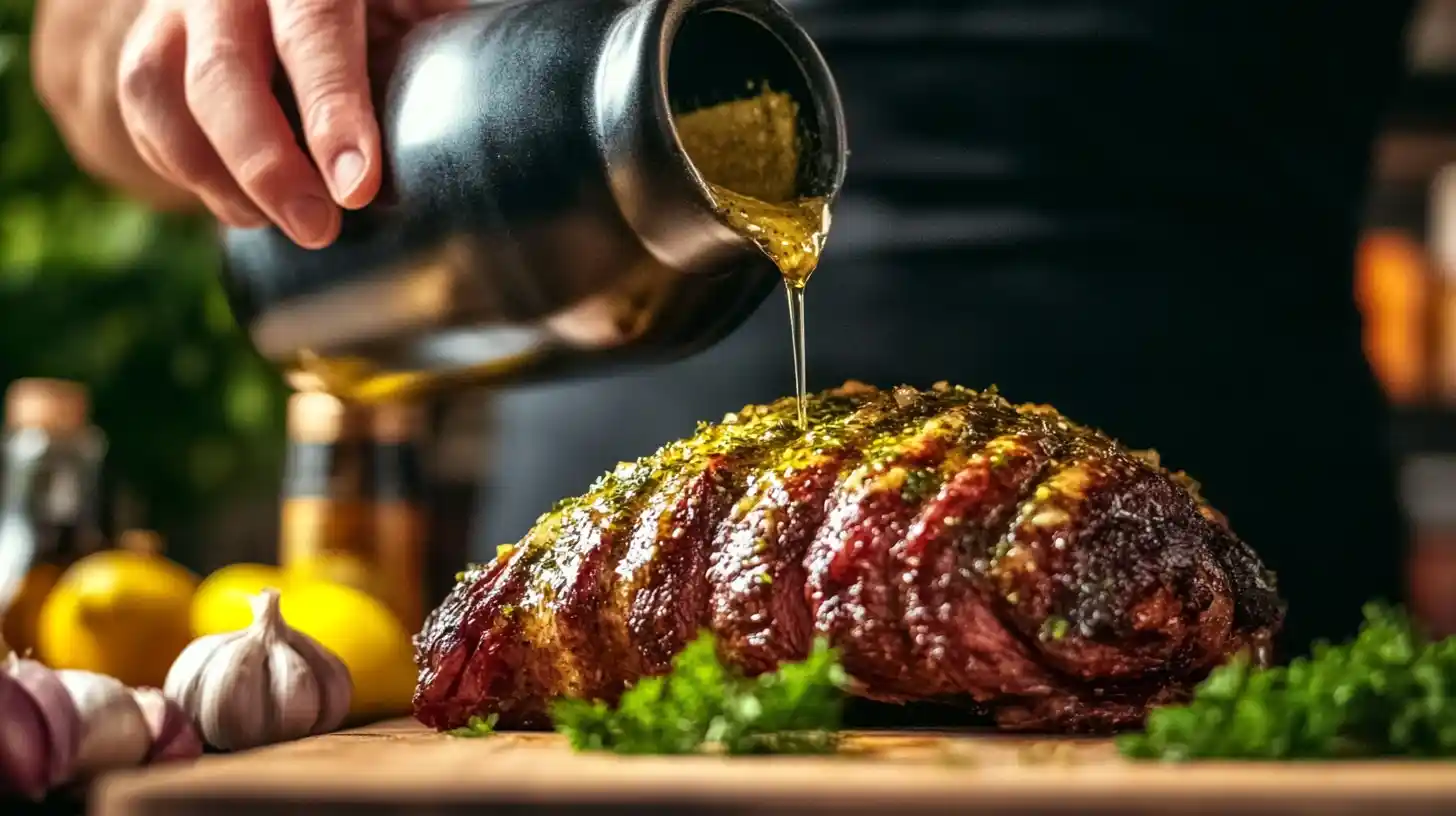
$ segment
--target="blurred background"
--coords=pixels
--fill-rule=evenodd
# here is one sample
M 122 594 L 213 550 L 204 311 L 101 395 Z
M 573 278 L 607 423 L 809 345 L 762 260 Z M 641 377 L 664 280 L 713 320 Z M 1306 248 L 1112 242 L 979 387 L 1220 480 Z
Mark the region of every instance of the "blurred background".
M 285 451 L 285 386 L 276 371 L 254 356 L 234 324 L 215 277 L 218 258 L 208 221 L 157 215 L 110 195 L 78 172 L 31 90 L 26 49 L 33 0 L 0 0 L 0 388 L 22 376 L 79 380 L 90 388 L 94 420 L 109 437 L 101 499 L 108 529 L 147 528 L 160 532 L 169 556 L 201 574 L 237 560 L 273 561 L 277 556 L 278 498 Z M 1389 435 L 1401 461 L 1404 504 L 1413 524 L 1411 587 L 1414 608 L 1443 631 L 1456 632 L 1456 0 L 1427 0 L 1408 41 L 1412 74 L 1389 115 L 1380 142 L 1355 295 L 1366 318 L 1366 352 L 1398 411 Z M 458 486 L 477 484 L 489 426 L 489 402 L 477 396 L 433 407 L 424 457 L 438 497 L 437 524 L 465 525 L 470 503 Z

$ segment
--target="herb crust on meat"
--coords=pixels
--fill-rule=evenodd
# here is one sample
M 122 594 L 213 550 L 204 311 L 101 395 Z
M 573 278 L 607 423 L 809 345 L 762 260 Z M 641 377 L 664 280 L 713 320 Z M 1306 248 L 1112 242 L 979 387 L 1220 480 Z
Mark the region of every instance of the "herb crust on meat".
M 752 675 L 804 657 L 819 634 L 838 650 L 857 695 L 889 702 L 940 700 L 974 703 L 1007 729 L 1100 732 L 1141 724 L 1149 707 L 1182 700 L 1210 670 L 1241 650 L 1263 651 L 1284 616 L 1273 576 L 1185 475 L 1164 470 L 1154 453 L 1133 451 L 1043 405 L 1014 405 L 995 392 L 948 386 L 884 389 L 851 383 L 811 397 L 809 431 L 798 428 L 793 398 L 744 409 L 599 478 L 585 494 L 559 502 L 515 545 L 503 546 L 494 561 L 468 569 L 415 638 L 420 677 L 414 703 L 418 720 L 441 730 L 462 726 L 472 715 L 498 714 L 502 727 L 544 727 L 550 702 L 561 696 L 614 701 L 636 678 L 668 672 L 672 658 L 704 628 L 714 633 L 724 660 Z

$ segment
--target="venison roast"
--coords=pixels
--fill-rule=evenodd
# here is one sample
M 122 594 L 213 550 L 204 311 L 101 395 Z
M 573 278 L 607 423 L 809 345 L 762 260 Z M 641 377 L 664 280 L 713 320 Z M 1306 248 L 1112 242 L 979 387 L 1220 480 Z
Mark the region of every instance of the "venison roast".
M 1133 451 L 1043 405 L 1013 405 L 995 392 L 947 386 L 882 390 L 853 383 L 811 397 L 809 431 L 798 428 L 793 398 L 744 409 L 599 478 L 584 495 L 558 502 L 518 544 L 503 546 L 492 563 L 470 566 L 415 639 L 419 681 L 413 704 L 419 721 L 440 730 L 461 726 L 473 714 L 498 713 L 502 727 L 543 727 L 550 701 L 560 695 L 613 700 L 638 677 L 669 671 L 672 657 L 704 627 L 716 635 L 723 658 L 752 675 L 805 656 L 819 634 L 837 648 L 858 696 L 889 702 L 944 701 L 977 705 L 1005 729 L 1098 732 L 1139 725 L 1150 706 L 1179 701 L 1215 666 L 1242 649 L 1261 654 L 1284 617 L 1273 576 L 1185 475 L 1162 469 L 1155 453 Z

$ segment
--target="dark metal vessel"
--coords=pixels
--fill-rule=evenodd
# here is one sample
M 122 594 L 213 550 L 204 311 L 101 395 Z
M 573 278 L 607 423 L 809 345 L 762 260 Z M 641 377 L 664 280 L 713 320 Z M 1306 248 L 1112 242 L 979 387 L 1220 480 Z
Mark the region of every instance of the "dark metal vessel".
M 412 31 L 380 106 L 387 167 L 385 189 L 373 205 L 346 214 L 340 239 L 324 250 L 302 250 L 276 229 L 224 230 L 226 285 L 235 315 L 261 353 L 278 364 L 334 371 L 341 395 L 367 399 L 467 383 L 495 385 L 606 371 L 619 364 L 671 360 L 702 350 L 735 329 L 779 283 L 779 272 L 757 248 L 722 222 L 677 137 L 673 115 L 748 95 L 759 81 L 800 101 L 801 194 L 834 197 L 844 179 L 846 151 L 843 116 L 835 83 L 817 48 L 782 6 L 772 0 L 529 0 L 465 9 Z

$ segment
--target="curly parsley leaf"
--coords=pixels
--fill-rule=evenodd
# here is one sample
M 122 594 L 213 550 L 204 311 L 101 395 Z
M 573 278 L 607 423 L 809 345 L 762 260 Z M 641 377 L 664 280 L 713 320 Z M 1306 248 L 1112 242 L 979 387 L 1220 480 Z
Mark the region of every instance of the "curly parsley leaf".
M 1194 759 L 1322 759 L 1387 756 L 1456 757 L 1456 637 L 1437 642 L 1426 638 L 1403 612 L 1376 603 L 1364 607 L 1365 621 L 1356 639 L 1341 645 L 1317 644 L 1310 657 L 1300 658 L 1283 667 L 1257 668 L 1241 657 L 1213 671 L 1186 705 L 1162 708 L 1151 712 L 1144 733 L 1123 736 L 1117 745 L 1126 757 L 1175 761 Z
M 495 726 L 498 720 L 498 714 L 493 713 L 487 717 L 473 716 L 469 718 L 466 725 L 449 731 L 449 735 L 458 737 L 473 738 L 492 736 L 495 732 Z
M 644 678 L 624 693 L 615 708 L 602 701 L 564 699 L 554 703 L 552 714 L 557 730 L 566 735 L 576 750 L 602 750 L 625 754 L 689 754 L 715 748 L 729 754 L 816 753 L 834 751 L 841 721 L 846 678 L 835 652 L 821 638 L 804 661 L 780 665 L 778 670 L 749 679 L 719 662 L 714 637 L 704 631 L 675 658 L 671 672 L 664 676 Z

